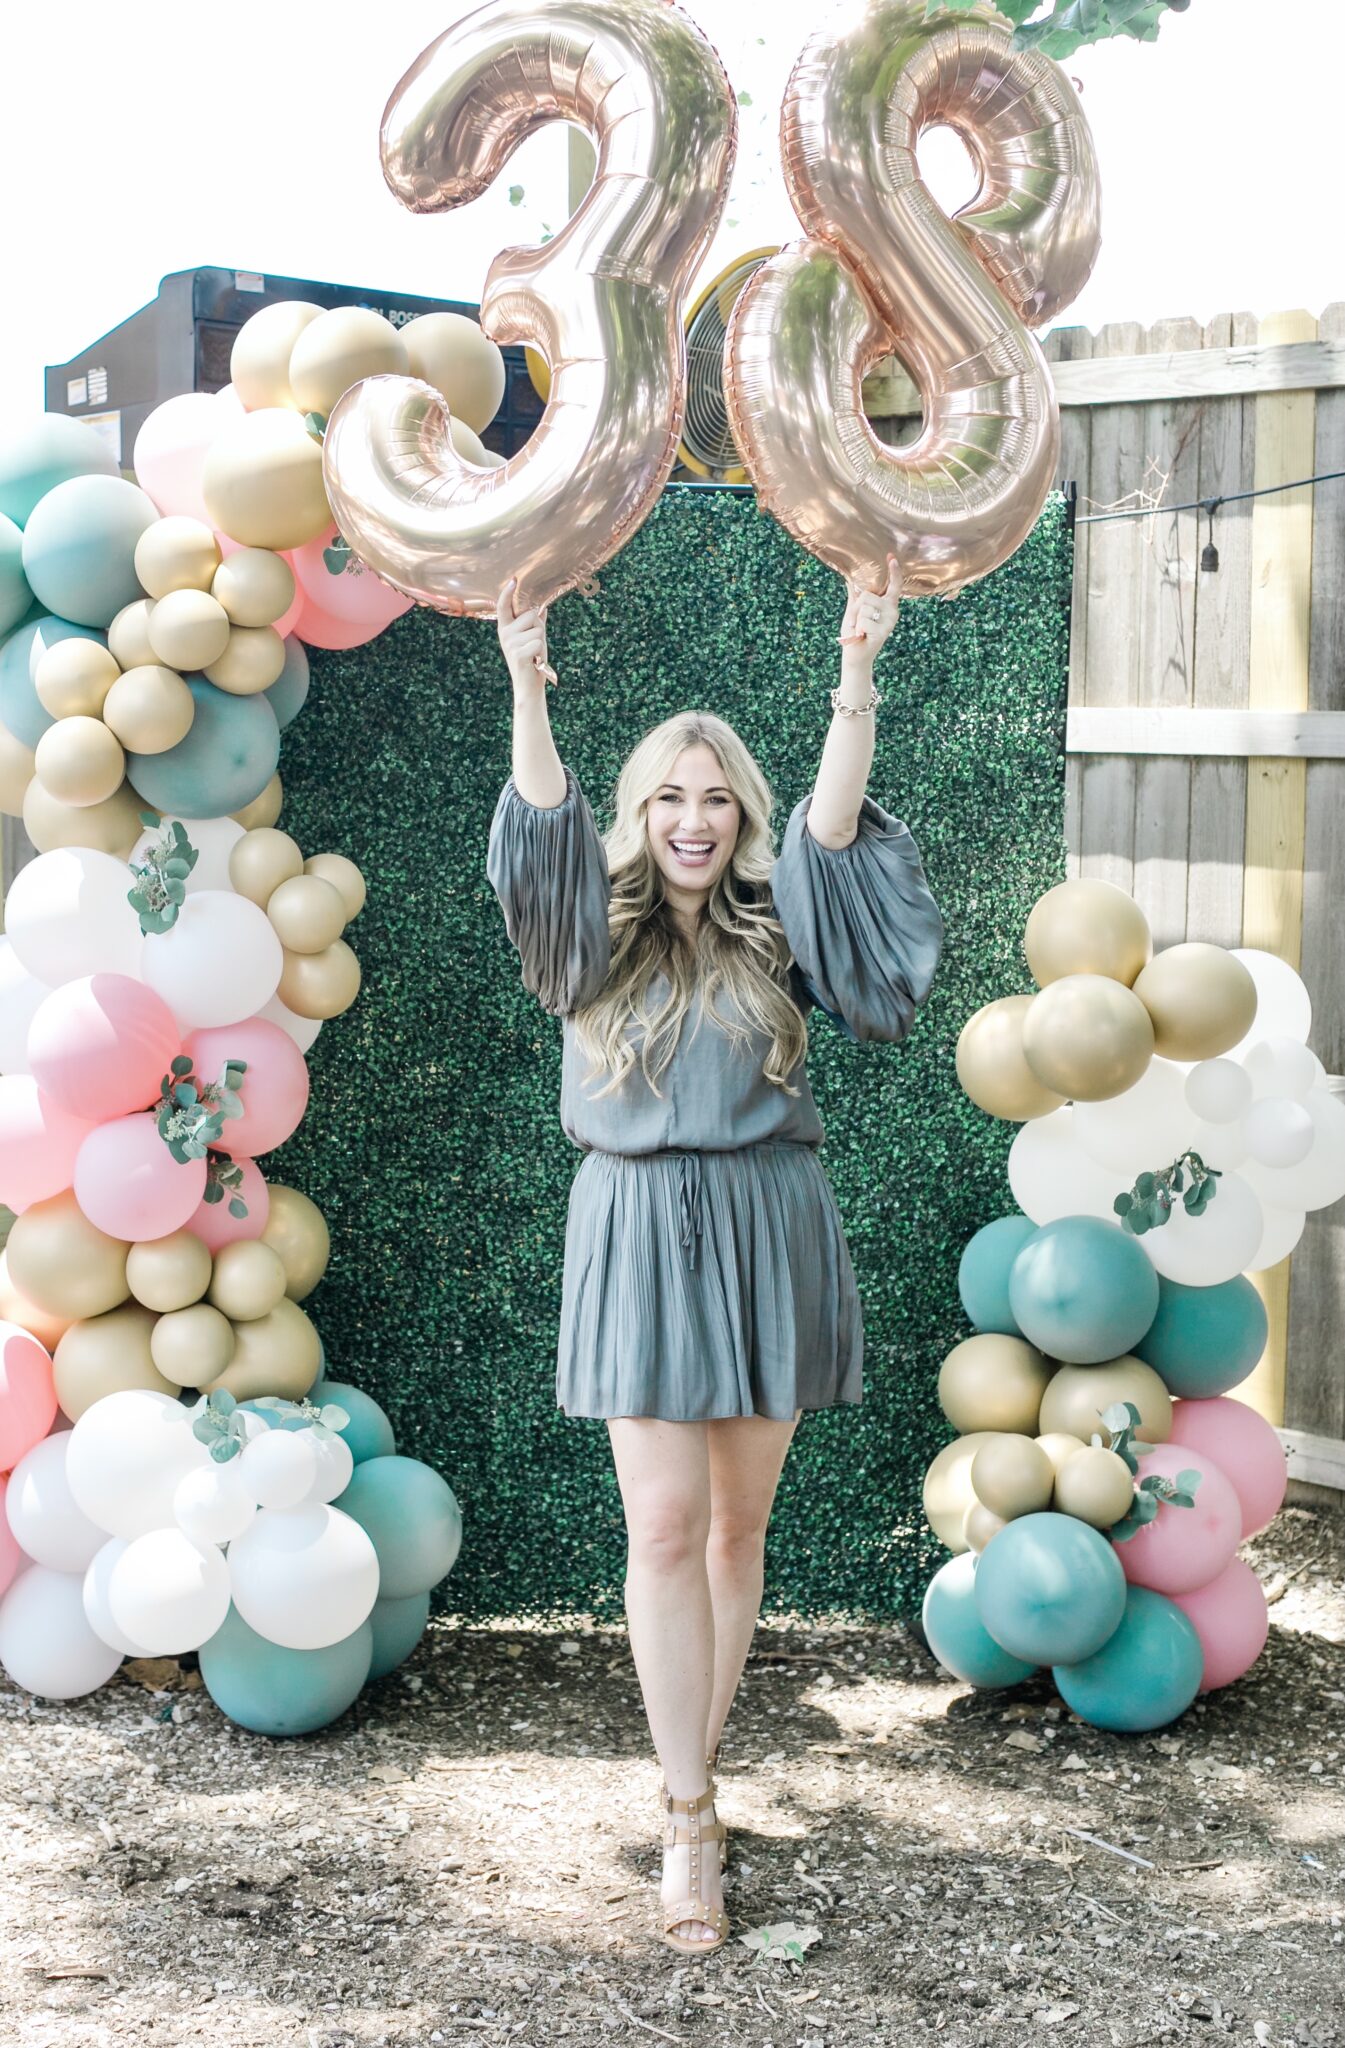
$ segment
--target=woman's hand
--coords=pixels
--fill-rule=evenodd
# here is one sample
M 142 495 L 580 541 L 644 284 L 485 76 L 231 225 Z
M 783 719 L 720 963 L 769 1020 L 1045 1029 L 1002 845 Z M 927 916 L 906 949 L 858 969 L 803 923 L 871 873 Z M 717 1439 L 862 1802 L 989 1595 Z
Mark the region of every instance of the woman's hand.
M 869 592 L 857 583 L 847 579 L 848 600 L 838 643 L 848 651 L 862 649 L 862 658 L 871 662 L 891 635 L 897 623 L 901 594 L 901 574 L 897 557 L 888 555 L 888 577 L 886 589 L 877 593 Z
M 499 640 L 516 694 L 531 692 L 538 684 L 556 680 L 555 673 L 548 664 L 544 607 L 516 611 L 514 601 L 517 579 L 511 577 L 501 592 L 496 614 Z

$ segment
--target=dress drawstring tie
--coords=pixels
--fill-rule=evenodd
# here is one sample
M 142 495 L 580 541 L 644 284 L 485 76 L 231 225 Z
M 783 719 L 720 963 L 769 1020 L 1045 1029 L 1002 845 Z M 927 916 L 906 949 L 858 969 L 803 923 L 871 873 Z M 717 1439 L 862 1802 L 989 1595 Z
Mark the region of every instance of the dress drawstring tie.
M 681 1222 L 681 1245 L 684 1259 L 690 1271 L 695 1271 L 697 1262 L 697 1239 L 702 1233 L 702 1172 L 699 1154 L 695 1152 L 679 1153 L 679 1203 Z

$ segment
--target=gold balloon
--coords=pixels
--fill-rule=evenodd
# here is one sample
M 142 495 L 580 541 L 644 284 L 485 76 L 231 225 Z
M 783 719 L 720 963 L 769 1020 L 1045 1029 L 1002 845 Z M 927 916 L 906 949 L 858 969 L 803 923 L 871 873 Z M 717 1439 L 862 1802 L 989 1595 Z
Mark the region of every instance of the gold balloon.
M 1080 1439 L 1068 1433 L 1057 1431 L 1040 1435 L 1035 1440 L 1051 1461 L 1054 1472 L 1058 1476 L 1065 1463 L 1078 1454 L 1081 1447 Z
M 1108 1447 L 1112 1436 L 1101 1420 L 1101 1413 L 1115 1403 L 1130 1402 L 1139 1411 L 1141 1420 L 1137 1435 L 1149 1444 L 1169 1441 L 1172 1429 L 1172 1399 L 1156 1370 L 1132 1355 L 1095 1365 L 1062 1365 L 1053 1376 L 1041 1403 L 1040 1422 L 1042 1433 L 1068 1433 L 1086 1445 L 1096 1433 Z
M 265 1315 L 233 1324 L 235 1347 L 230 1365 L 210 1384 L 210 1390 L 225 1389 L 240 1400 L 272 1395 L 296 1401 L 308 1392 L 318 1377 L 322 1355 L 316 1328 L 292 1299 L 284 1298 Z
M 215 1307 L 200 1300 L 159 1317 L 149 1341 L 155 1366 L 174 1387 L 201 1388 L 216 1382 L 233 1360 L 235 1349 L 233 1324 Z
M 1024 946 L 1030 970 L 1040 989 L 1071 974 L 1105 975 L 1130 987 L 1152 954 L 1152 935 L 1146 917 L 1132 897 L 1115 885 L 1095 878 L 1065 882 L 1046 892 L 1033 907 L 1025 927 Z
M 16 1324 L 30 1332 L 50 1353 L 75 1319 L 53 1313 L 40 1307 L 20 1291 L 10 1278 L 6 1253 L 0 1251 L 0 1320 Z
M 285 1295 L 287 1283 L 285 1267 L 277 1251 L 262 1240 L 235 1240 L 216 1252 L 208 1299 L 223 1315 L 239 1322 L 253 1320 L 269 1313 Z
M 297 335 L 289 360 L 289 381 L 294 400 L 301 412 L 315 412 L 326 419 L 346 390 L 366 377 L 380 375 L 408 375 L 410 367 L 407 349 L 397 330 L 383 316 L 369 308 L 346 306 L 325 311 Z
M 355 863 L 343 855 L 332 853 L 322 853 L 308 857 L 303 864 L 303 873 L 317 876 L 332 885 L 342 897 L 347 922 L 358 916 L 366 901 L 366 886 L 363 875 Z
M 288 834 L 270 827 L 260 827 L 246 831 L 243 838 L 235 842 L 230 851 L 228 865 L 230 883 L 234 891 L 265 910 L 271 896 L 283 882 L 303 874 L 304 860 L 298 844 Z
M 35 753 L 36 773 L 44 789 L 55 801 L 81 808 L 106 801 L 123 784 L 126 757 L 120 743 L 100 718 L 80 715 L 61 718 L 41 735 Z
M 1152 1019 L 1156 1051 L 1164 1058 L 1180 1061 L 1200 1061 L 1218 1056 L 1236 1045 L 1251 1029 L 1258 1002 L 1255 983 L 1244 964 L 1218 945 L 1191 942 L 1173 946 L 1154 956 L 1135 983 L 1135 993 Z
M 278 553 L 267 549 L 243 548 L 227 557 L 214 577 L 211 590 L 235 626 L 254 629 L 273 625 L 292 605 L 295 593 L 295 578 L 289 563 Z
M 283 787 L 281 778 L 277 772 L 272 777 L 258 797 L 240 810 L 230 815 L 248 831 L 256 828 L 273 826 L 280 814 L 283 804 Z
M 298 413 L 281 408 L 270 408 L 247 413 L 223 430 L 207 452 L 203 474 L 203 495 L 214 526 L 244 546 L 280 550 L 296 548 L 324 533 L 333 522 L 323 482 L 323 450 Z
M 210 682 L 229 693 L 243 696 L 256 694 L 270 687 L 278 678 L 285 665 L 285 647 L 283 641 L 270 624 L 254 628 L 235 625 L 231 628 L 227 645 L 221 657 L 206 666 L 204 673 Z
M 277 993 L 284 1004 L 297 1015 L 313 1019 L 325 1020 L 342 1013 L 354 1002 L 360 987 L 360 969 L 358 959 L 346 942 L 339 938 L 318 953 L 300 953 L 286 949 Z
M 84 1215 L 70 1189 L 26 1209 L 11 1226 L 6 1249 L 10 1281 L 20 1292 L 49 1313 L 74 1319 L 97 1317 L 127 1301 L 129 1290 L 126 1275 L 128 1245 L 101 1232 Z
M 231 382 L 240 401 L 247 410 L 296 406 L 289 382 L 289 362 L 293 347 L 306 326 L 320 316 L 323 308 L 303 301 L 281 301 L 261 309 L 245 322 L 235 337 L 231 357 Z
M 286 1272 L 286 1295 L 294 1302 L 304 1301 L 323 1276 L 330 1256 L 330 1233 L 321 1212 L 308 1196 L 285 1184 L 271 1183 L 268 1219 L 261 1241 L 277 1251 Z
M 1059 1511 L 1076 1517 L 1101 1530 L 1108 1530 L 1128 1513 L 1135 1494 L 1135 1480 L 1123 1459 L 1110 1449 L 1086 1446 L 1061 1470 L 1056 1479 L 1054 1504 Z
M 189 589 L 208 593 L 222 557 L 213 531 L 202 522 L 186 516 L 174 515 L 162 518 L 145 530 L 135 548 L 135 571 L 142 586 L 153 600 L 163 598 L 172 592 Z
M 72 806 L 53 797 L 35 775 L 24 794 L 22 817 L 26 832 L 40 853 L 71 846 L 86 847 L 126 859 L 143 831 L 139 815 L 146 806 L 128 782 L 123 782 L 113 795 L 97 803 Z
M 1061 1106 L 1064 1098 L 1043 1085 L 1028 1067 L 1022 1048 L 1023 1025 L 1033 997 L 1021 995 L 994 1000 L 977 1011 L 961 1030 L 956 1053 L 957 1078 L 964 1091 L 977 1106 L 1002 1119 L 1016 1121 L 1038 1118 Z
M 142 1305 L 163 1315 L 187 1307 L 202 1298 L 211 1280 L 212 1264 L 210 1249 L 193 1233 L 183 1228 L 157 1239 L 132 1244 L 127 1255 L 126 1276 L 131 1293 Z
M 1056 1477 L 1053 1462 L 1030 1435 L 1011 1433 L 992 1434 L 975 1455 L 970 1472 L 971 1484 L 977 1499 L 994 1514 L 1007 1521 L 1029 1513 L 1044 1511 L 1050 1505 Z
M 267 914 L 284 947 L 293 952 L 309 955 L 322 952 L 339 939 L 346 921 L 345 903 L 341 894 L 331 883 L 316 875 L 302 873 L 280 883 L 266 905 Z
M 231 627 L 223 607 L 207 591 L 182 589 L 173 591 L 155 604 L 147 629 L 156 662 L 176 671 L 200 671 L 219 659 L 228 645 Z
M 938 1399 L 945 1415 L 958 1431 L 1035 1433 L 1039 1411 L 1052 1372 L 1039 1351 L 1019 1336 L 983 1332 L 959 1343 L 944 1360 L 938 1379 Z
M 1108 1100 L 1132 1087 L 1145 1073 L 1155 1049 L 1153 1028 L 1143 1002 L 1120 982 L 1100 975 L 1073 975 L 1053 982 L 1033 999 L 1023 1023 L 1022 1046 L 1028 1066 L 1040 1082 L 1072 1101 Z
M 111 652 L 96 641 L 74 638 L 55 643 L 44 652 L 33 673 L 33 685 L 40 702 L 51 717 L 59 720 L 78 716 L 99 719 L 107 695 L 119 672 L 119 664 Z
M 109 648 L 122 670 L 155 664 L 156 658 L 148 636 L 148 621 L 153 608 L 153 600 L 141 599 L 132 602 L 116 615 L 108 630 Z
M 926 1518 L 941 1542 L 956 1554 L 969 1548 L 963 1527 L 967 1510 L 975 1500 L 970 1478 L 971 1466 L 979 1450 L 989 1440 L 990 1432 L 974 1432 L 959 1438 L 938 1453 L 927 1470 L 923 1485 L 923 1505 Z
M 453 415 L 479 436 L 495 417 L 503 400 L 506 384 L 505 362 L 500 348 L 485 335 L 476 321 L 458 313 L 433 313 L 417 317 L 400 329 L 411 373 L 441 393 Z
M 124 671 L 110 690 L 102 712 L 105 724 L 127 750 L 143 755 L 167 751 L 185 737 L 195 718 L 195 700 L 181 675 L 174 669 L 152 663 Z
M 128 1302 L 93 1318 L 72 1323 L 58 1344 L 53 1359 L 55 1388 L 60 1409 L 74 1422 L 96 1401 L 112 1393 L 137 1389 L 175 1395 L 177 1388 L 156 1369 L 149 1345 L 156 1318 L 138 1303 Z
M 0 814 L 18 818 L 22 816 L 25 794 L 35 775 L 35 757 L 33 751 L 25 746 L 0 723 Z
M 964 1515 L 962 1526 L 963 1548 L 980 1554 L 996 1534 L 1007 1525 L 1004 1518 L 994 1513 L 978 1500 L 973 1500 Z

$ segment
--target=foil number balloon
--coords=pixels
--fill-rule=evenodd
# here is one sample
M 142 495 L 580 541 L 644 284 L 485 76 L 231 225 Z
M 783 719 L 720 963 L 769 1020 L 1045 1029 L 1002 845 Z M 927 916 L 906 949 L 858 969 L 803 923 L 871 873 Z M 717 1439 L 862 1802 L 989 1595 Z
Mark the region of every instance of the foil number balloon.
M 418 379 L 377 375 L 351 388 L 332 410 L 324 442 L 324 477 L 339 529 L 362 559 L 404 594 L 447 613 L 489 615 L 507 578 L 517 576 L 516 606 L 543 605 L 593 574 L 647 517 L 675 460 L 686 393 L 682 301 L 723 209 L 736 145 L 736 106 L 719 58 L 671 0 L 490 0 L 428 47 L 397 86 L 384 113 L 380 146 L 384 175 L 394 194 L 414 213 L 449 211 L 484 192 L 525 136 L 550 119 L 577 123 L 593 133 L 599 154 L 595 181 L 572 220 L 548 245 L 503 251 L 491 265 L 481 309 L 482 327 L 497 343 L 530 342 L 552 367 L 552 388 L 543 419 L 525 447 L 500 469 L 481 469 L 455 452 L 443 399 Z
M 926 0 L 852 0 L 805 47 L 788 84 L 781 122 L 784 168 L 793 206 L 810 239 L 791 244 L 757 271 L 738 300 L 725 346 L 725 391 L 736 440 L 762 505 L 824 562 L 873 589 L 884 587 L 888 552 L 897 554 L 906 593 L 949 595 L 1009 557 L 1033 526 L 1055 475 L 1060 426 L 1050 371 L 1029 327 L 1045 323 L 1077 295 L 1092 268 L 1099 242 L 1099 182 L 1091 137 L 1074 89 L 1054 61 L 1010 46 L 1011 24 L 988 3 L 926 18 Z M 877 359 L 895 350 L 918 384 L 925 416 L 918 440 L 898 449 L 880 443 L 862 411 L 861 378 Z M 982 175 L 978 195 L 950 221 L 919 176 L 915 145 L 924 126 L 945 124 L 960 134 Z

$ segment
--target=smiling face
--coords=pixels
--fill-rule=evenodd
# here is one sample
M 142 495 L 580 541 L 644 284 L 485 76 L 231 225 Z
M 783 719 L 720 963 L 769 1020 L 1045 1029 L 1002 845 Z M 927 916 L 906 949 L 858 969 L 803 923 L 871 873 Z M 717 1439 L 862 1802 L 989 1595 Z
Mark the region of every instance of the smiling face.
M 674 761 L 668 779 L 656 787 L 647 806 L 647 831 L 653 857 L 665 881 L 667 895 L 675 907 L 695 912 L 701 908 L 733 857 L 741 819 L 741 807 L 726 782 L 724 768 L 710 747 L 702 743 L 684 749 Z

